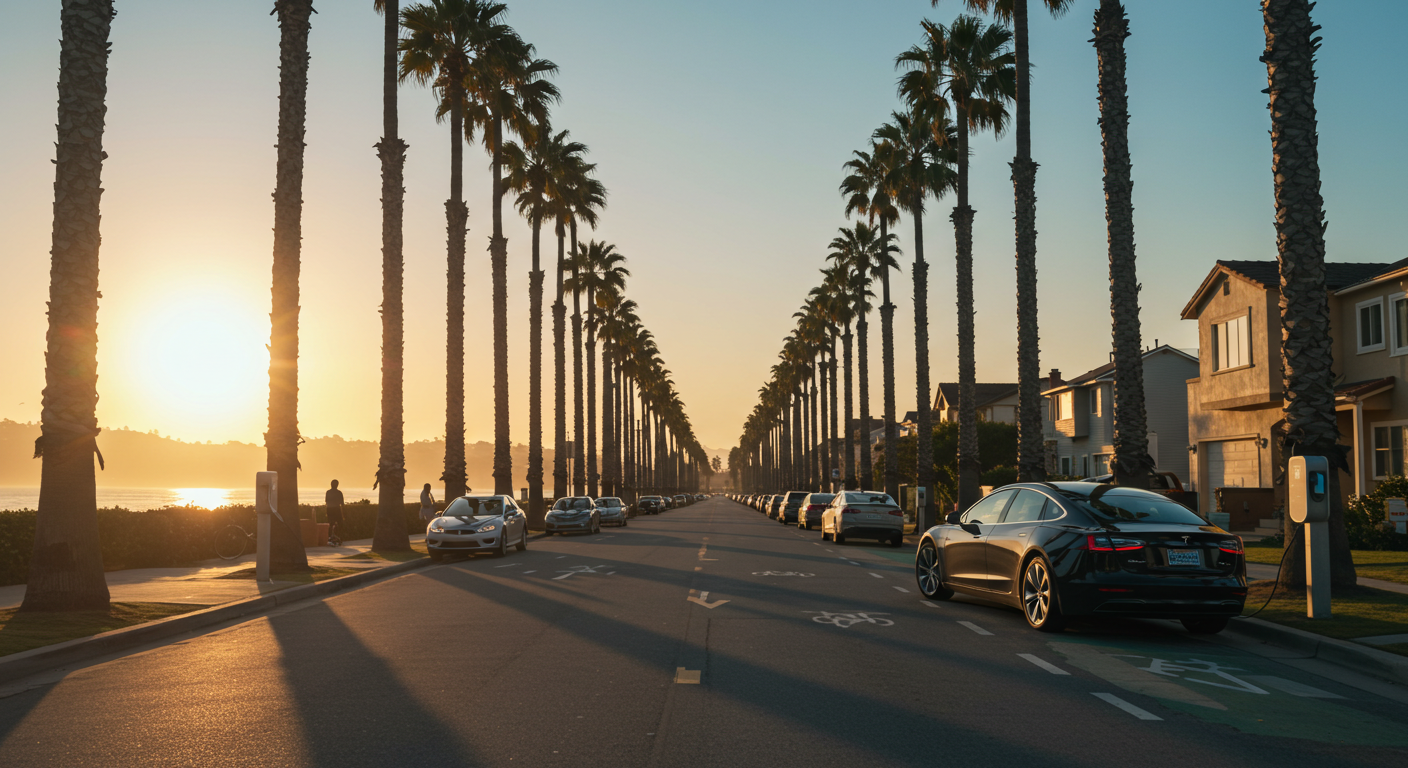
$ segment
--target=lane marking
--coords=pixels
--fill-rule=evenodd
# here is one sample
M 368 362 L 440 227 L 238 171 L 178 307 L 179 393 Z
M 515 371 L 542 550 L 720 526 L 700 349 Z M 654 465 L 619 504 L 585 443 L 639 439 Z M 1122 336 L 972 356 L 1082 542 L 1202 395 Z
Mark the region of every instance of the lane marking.
M 702 571 L 702 566 L 696 566 L 695 568 L 694 566 L 694 571 Z
M 940 608 L 940 606 L 935 603 L 928 600 L 920 600 L 922 604 L 932 608 Z
M 573 571 L 569 571 L 558 577 L 553 577 L 553 580 L 561 580 L 567 578 L 571 576 L 576 572 Z
M 969 621 L 958 621 L 957 623 L 967 628 L 980 635 L 987 636 L 994 634 Z
M 884 578 L 881 574 L 873 572 L 868 572 L 869 574 L 870 575 L 874 577 L 879 579 L 883 579 Z
M 1069 672 L 1054 665 L 1040 658 L 1033 654 L 1025 653 L 1020 653 L 1016 655 L 1030 662 L 1040 668 L 1052 674 L 1070 676 Z
M 1246 680 L 1299 697 L 1331 699 L 1343 699 L 1344 697 L 1294 681 L 1274 676 L 1245 676 Z
M 1141 720 L 1152 721 L 1162 721 L 1162 718 L 1132 704 L 1112 694 L 1106 693 L 1093 693 L 1092 695 L 1125 711 Z
M 565 556 L 559 556 L 559 557 L 555 559 L 564 559 L 567 557 Z
M 496 568 L 513 567 L 518 565 L 522 565 L 519 563 L 510 563 L 503 565 L 495 566 Z
M 524 576 L 525 575 L 537 572 L 535 568 L 534 570 L 530 570 L 522 572 Z
M 684 667 L 677 667 L 674 680 L 675 684 L 701 684 L 701 670 L 689 670 Z
M 900 592 L 904 593 L 908 593 L 911 591 L 903 587 L 897 586 L 892 586 L 892 588 Z
M 709 591 L 701 591 L 698 597 L 692 596 L 687 597 L 687 601 L 695 603 L 709 609 L 716 608 L 731 601 L 728 600 L 720 600 L 710 603 L 708 600 Z M 692 594 L 695 590 L 691 590 Z

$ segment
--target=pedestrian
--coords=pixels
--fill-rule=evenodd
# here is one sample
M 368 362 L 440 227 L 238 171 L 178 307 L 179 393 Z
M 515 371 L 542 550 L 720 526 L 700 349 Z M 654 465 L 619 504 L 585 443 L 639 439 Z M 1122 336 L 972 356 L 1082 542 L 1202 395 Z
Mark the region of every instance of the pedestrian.
M 329 490 L 325 494 L 326 517 L 329 525 L 328 542 L 330 546 L 340 546 L 341 542 L 339 531 L 339 527 L 344 521 L 343 510 L 344 498 L 343 493 L 338 489 L 339 484 L 338 480 L 332 479 Z
M 435 501 L 431 492 L 431 484 L 426 483 L 423 487 L 420 497 L 421 506 L 419 514 L 421 520 L 427 523 L 438 515 L 434 507 Z

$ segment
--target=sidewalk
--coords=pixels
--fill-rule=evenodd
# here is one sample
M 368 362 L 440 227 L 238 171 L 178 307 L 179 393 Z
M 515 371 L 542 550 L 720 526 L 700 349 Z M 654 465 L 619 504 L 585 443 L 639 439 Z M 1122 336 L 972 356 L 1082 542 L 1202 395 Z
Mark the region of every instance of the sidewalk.
M 1408 584 L 1404 584 L 1359 576 L 1357 580 L 1357 585 L 1402 594 L 1408 594 Z M 1247 575 L 1250 580 L 1271 580 L 1277 578 L 1278 566 L 1253 563 L 1246 563 Z
M 271 593 L 297 585 L 297 582 L 277 581 L 263 584 L 252 579 L 221 578 L 225 575 L 255 566 L 255 555 L 251 553 L 234 560 L 208 560 L 187 567 L 134 569 L 108 572 L 106 576 L 112 602 L 138 602 L 181 603 L 197 605 L 216 605 Z M 395 564 L 384 560 L 346 559 L 370 550 L 372 538 L 345 542 L 341 547 L 319 547 L 306 549 L 309 565 L 350 569 L 371 570 Z M 0 586 L 0 609 L 17 607 L 22 603 L 26 585 Z M 410 536 L 412 544 L 423 542 L 424 534 Z

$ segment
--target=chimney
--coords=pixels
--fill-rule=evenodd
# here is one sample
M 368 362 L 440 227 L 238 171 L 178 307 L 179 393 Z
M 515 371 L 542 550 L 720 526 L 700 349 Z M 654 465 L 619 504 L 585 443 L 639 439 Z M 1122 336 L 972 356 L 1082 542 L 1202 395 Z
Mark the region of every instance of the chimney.
M 1062 386 L 1063 382 L 1060 370 L 1052 368 L 1050 372 L 1049 376 L 1048 389 Z

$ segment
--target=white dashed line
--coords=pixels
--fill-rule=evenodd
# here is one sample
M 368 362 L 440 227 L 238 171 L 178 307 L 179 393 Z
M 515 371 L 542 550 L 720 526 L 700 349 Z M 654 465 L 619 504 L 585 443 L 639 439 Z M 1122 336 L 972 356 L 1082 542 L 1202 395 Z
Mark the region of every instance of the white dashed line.
M 977 634 L 987 636 L 994 634 L 986 630 L 971 622 L 965 621 L 958 621 L 957 623 L 971 630 Z
M 900 592 L 905 593 L 909 593 L 910 590 L 903 587 L 897 586 L 892 586 L 892 588 Z
M 926 600 L 920 600 L 922 604 L 932 608 L 939 608 L 940 606 L 933 602 Z
M 533 570 L 523 571 L 523 575 L 531 574 L 536 572 L 536 569 Z
M 1069 675 L 1070 673 L 1032 654 L 1019 653 L 1018 656 L 1030 662 L 1040 668 L 1052 674 L 1059 675 Z
M 567 557 L 565 556 L 559 556 L 559 557 L 555 559 L 564 559 Z
M 1106 693 L 1093 693 L 1092 695 L 1125 711 L 1133 715 L 1138 719 L 1150 721 L 1160 721 L 1163 719 L 1112 694 Z
M 519 563 L 510 563 L 503 565 L 495 566 L 496 568 L 513 567 L 513 566 L 522 565 Z
M 873 572 L 868 572 L 871 576 L 879 579 L 883 579 L 884 578 L 881 574 Z
M 553 580 L 559 580 L 567 578 L 576 573 L 575 571 L 573 572 L 567 572 L 562 575 L 557 577 L 553 577 Z

